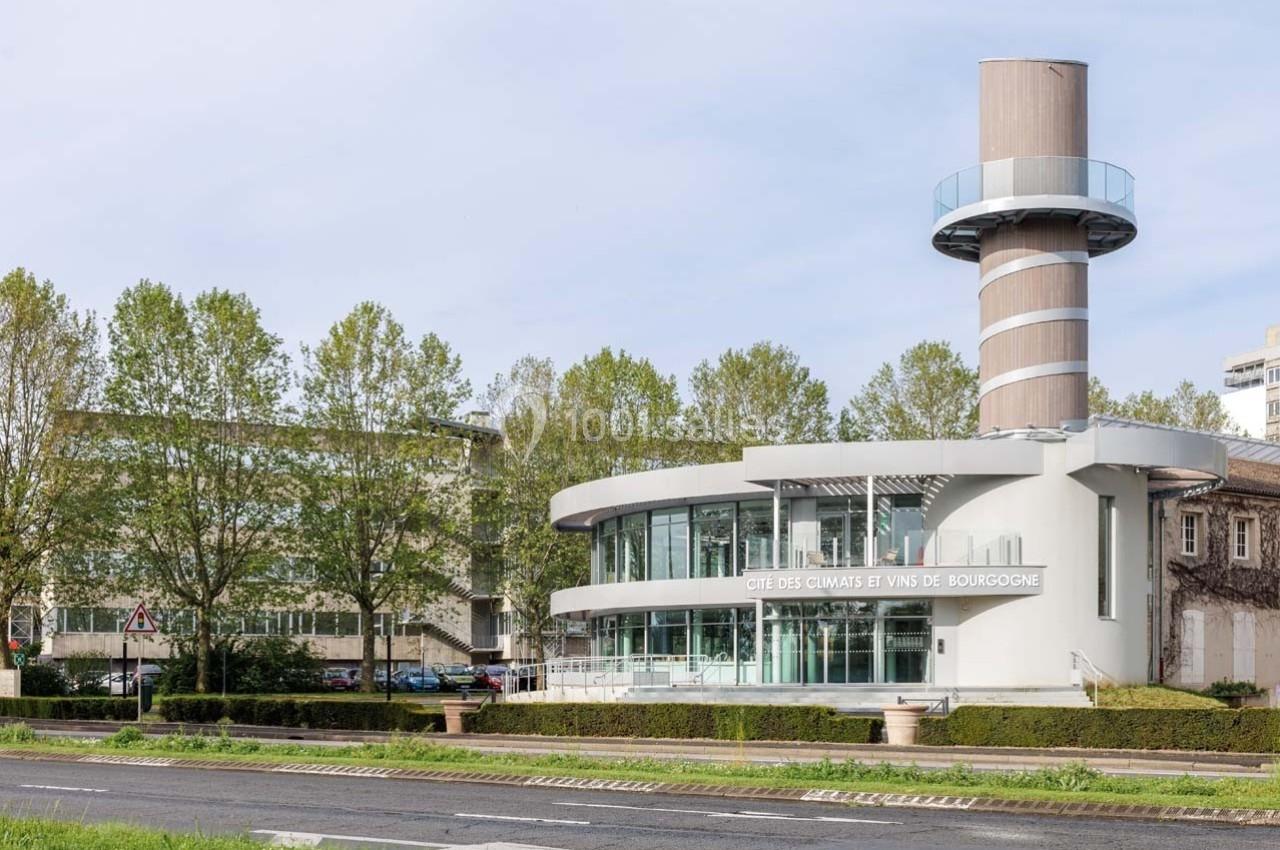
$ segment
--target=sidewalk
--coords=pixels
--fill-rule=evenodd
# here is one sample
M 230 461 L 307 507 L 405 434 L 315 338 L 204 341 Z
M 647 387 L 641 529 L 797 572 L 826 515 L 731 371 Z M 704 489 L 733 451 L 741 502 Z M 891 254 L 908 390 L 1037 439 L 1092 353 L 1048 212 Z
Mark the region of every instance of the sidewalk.
M 1230 777 L 1265 779 L 1275 777 L 1280 755 L 1174 751 L 994 748 L 960 747 L 893 747 L 882 744 L 849 744 L 797 742 L 744 742 L 693 740 L 521 736 L 517 735 L 429 734 L 431 742 L 489 753 L 550 754 L 574 754 L 606 758 L 649 758 L 717 762 L 777 763 L 855 760 L 870 764 L 887 763 L 941 769 L 963 763 L 977 770 L 1025 770 L 1082 762 L 1097 770 L 1112 775 Z M 144 734 L 162 735 L 181 731 L 190 734 L 226 734 L 267 743 L 285 742 L 335 746 L 369 742 L 386 742 L 398 736 L 389 733 L 202 724 L 148 723 Z M 118 722 L 16 719 L 47 735 L 105 736 L 126 725 Z

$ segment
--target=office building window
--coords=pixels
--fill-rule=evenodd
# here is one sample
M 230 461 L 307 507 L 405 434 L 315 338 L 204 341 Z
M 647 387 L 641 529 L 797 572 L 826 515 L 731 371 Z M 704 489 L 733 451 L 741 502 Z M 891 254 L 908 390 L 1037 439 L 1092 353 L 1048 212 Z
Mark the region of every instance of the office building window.
M 1280 400 L 1267 401 L 1267 412 L 1268 418 L 1273 418 L 1280 417 Z
M 1268 367 L 1267 372 L 1267 377 L 1266 382 L 1269 384 L 1276 384 L 1280 383 L 1280 366 L 1274 366 L 1272 367 Z
M 619 581 L 641 581 L 645 580 L 646 560 L 646 514 L 641 513 L 625 516 L 622 521 L 622 532 L 620 540 L 620 550 Z
M 1181 551 L 1183 555 L 1195 556 L 1198 551 L 1198 518 L 1196 514 L 1187 513 L 1181 515 Z
M 1234 559 L 1245 560 L 1249 558 L 1252 521 L 1248 518 L 1235 518 L 1233 522 L 1232 551 Z
M 688 578 L 689 536 L 689 509 L 681 508 L 657 510 L 650 513 L 650 538 L 649 542 L 650 568 L 649 579 L 654 580 Z
M 733 574 L 733 537 L 734 503 L 711 504 L 693 507 L 693 578 L 726 577 Z
M 1115 524 L 1114 517 L 1115 511 L 1114 496 L 1100 496 L 1098 503 L 1098 616 L 1104 618 L 1112 618 L 1114 614 L 1114 600 Z
M 601 523 L 598 544 L 599 552 L 598 556 L 600 581 L 604 583 L 612 583 L 617 581 L 617 555 L 618 519 L 610 519 Z

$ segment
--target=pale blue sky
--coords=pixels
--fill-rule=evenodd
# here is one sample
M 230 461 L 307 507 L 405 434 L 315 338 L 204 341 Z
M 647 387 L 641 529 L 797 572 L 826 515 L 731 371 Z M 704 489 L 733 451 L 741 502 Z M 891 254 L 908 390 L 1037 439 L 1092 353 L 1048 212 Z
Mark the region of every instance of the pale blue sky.
M 766 337 L 790 345 L 829 386 L 838 409 L 877 365 L 924 337 L 950 339 L 973 362 L 977 329 L 976 270 L 929 247 L 931 191 L 940 177 L 977 161 L 977 60 L 987 56 L 1049 56 L 1090 62 L 1091 155 L 1129 168 L 1137 178 L 1138 240 L 1090 269 L 1092 369 L 1116 390 L 1169 389 L 1183 375 L 1217 388 L 1221 356 L 1260 344 L 1265 325 L 1280 322 L 1280 15 L 1275 4 L 1131 3 L 580 2 L 332 3 L 311 2 L 33 3 L 0 6 L 0 266 L 25 265 L 105 317 L 120 289 L 146 275 L 191 294 L 215 285 L 248 292 L 293 352 L 363 298 L 384 302 L 416 334 L 434 329 L 456 346 L 478 388 L 524 352 L 552 357 L 561 368 L 606 344 L 643 354 L 682 381 L 701 358 Z

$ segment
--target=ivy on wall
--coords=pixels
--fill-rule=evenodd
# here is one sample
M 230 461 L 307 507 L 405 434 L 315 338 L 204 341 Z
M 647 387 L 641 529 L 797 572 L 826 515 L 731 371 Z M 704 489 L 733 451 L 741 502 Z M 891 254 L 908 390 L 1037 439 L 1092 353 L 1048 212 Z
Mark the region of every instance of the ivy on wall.
M 1166 514 L 1166 522 L 1172 522 L 1175 535 L 1179 532 L 1179 507 L 1195 507 L 1203 511 L 1203 557 L 1176 556 L 1167 560 L 1167 574 L 1173 581 L 1166 587 L 1169 597 L 1169 616 L 1166 624 L 1167 636 L 1163 652 L 1166 672 L 1174 670 L 1180 662 L 1182 614 L 1190 601 L 1198 599 L 1253 607 L 1257 609 L 1280 610 L 1280 504 L 1273 499 L 1216 492 L 1174 503 Z M 1232 532 L 1231 518 L 1242 515 L 1257 516 L 1258 561 L 1245 564 L 1234 561 L 1231 555 Z

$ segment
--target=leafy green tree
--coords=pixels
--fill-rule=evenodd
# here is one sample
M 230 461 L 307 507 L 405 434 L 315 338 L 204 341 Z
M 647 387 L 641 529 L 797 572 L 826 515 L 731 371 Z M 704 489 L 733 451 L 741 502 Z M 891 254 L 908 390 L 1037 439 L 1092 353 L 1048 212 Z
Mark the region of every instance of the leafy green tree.
M 293 474 L 300 509 L 298 549 L 316 568 L 315 590 L 350 599 L 362 614 L 362 687 L 369 692 L 375 688 L 375 614 L 408 606 L 420 610 L 440 596 L 453 578 L 451 571 L 469 533 L 467 450 L 462 436 L 437 420 L 453 418 L 459 401 L 470 396 L 470 387 L 461 377 L 461 362 L 443 341 L 430 334 L 415 346 L 385 308 L 365 301 L 335 325 L 314 349 L 304 349 L 300 442 Z
M 692 400 L 685 417 L 685 431 L 704 445 L 719 446 L 712 454 L 729 459 L 740 459 L 738 449 L 746 445 L 818 442 L 828 440 L 833 426 L 825 382 L 812 377 L 808 368 L 801 365 L 796 354 L 784 346 L 761 341 L 744 350 L 728 349 L 713 363 L 705 359 L 692 371 L 689 382 Z
M 278 558 L 284 510 L 280 485 L 288 446 L 279 423 L 290 379 L 280 339 L 263 329 L 258 311 L 245 296 L 215 289 L 198 295 L 190 305 L 165 285 L 144 280 L 121 295 L 109 326 L 110 370 L 106 392 L 111 438 L 107 457 L 116 489 L 120 535 L 133 572 L 123 578 L 142 592 L 195 613 L 196 691 L 208 690 L 209 653 L 216 619 L 228 607 L 252 608 L 265 600 L 272 568 Z
M 902 354 L 896 368 L 890 363 L 884 363 L 841 413 L 838 428 L 839 439 L 849 441 L 872 440 L 929 440 L 970 438 L 976 433 L 978 421 L 978 371 L 968 367 L 946 341 L 922 341 Z
M 517 636 L 540 663 L 545 660 L 556 625 L 549 608 L 552 592 L 584 583 L 590 576 L 586 536 L 555 531 L 550 522 L 549 505 L 552 494 L 582 480 L 600 468 L 616 468 L 622 461 L 609 458 L 602 449 L 615 444 L 575 439 L 573 417 L 562 404 L 561 391 L 566 382 L 557 381 L 551 361 L 526 356 L 491 384 L 486 397 L 504 433 L 505 446 L 493 463 L 483 510 L 483 524 L 501 562 L 500 587 L 512 611 Z M 581 400 L 595 383 L 588 366 L 569 382 L 570 392 Z
M 567 437 L 577 445 L 569 460 L 573 463 L 575 477 L 587 480 L 662 466 L 676 447 L 675 432 L 681 409 L 676 377 L 661 375 L 650 361 L 605 347 L 595 355 L 587 357 L 567 370 L 561 377 L 555 406 L 568 428 Z
M 38 598 L 45 585 L 44 564 L 69 550 L 86 545 L 93 530 L 103 527 L 93 519 L 101 505 L 93 474 L 85 464 L 90 436 L 83 431 L 76 417 L 65 412 L 89 409 L 97 402 L 101 376 L 94 316 L 75 313 L 50 283 L 38 283 L 33 275 L 19 267 L 0 279 L 0 639 L 0 668 L 13 665 L 8 643 L 11 606 L 18 600 Z
M 1222 404 L 1220 397 L 1213 390 L 1199 391 L 1190 380 L 1182 380 L 1169 396 L 1160 396 L 1150 390 L 1130 394 L 1121 400 L 1115 400 L 1099 379 L 1092 377 L 1089 386 L 1090 413 L 1106 415 L 1143 422 L 1209 432 L 1235 434 L 1240 430 Z

